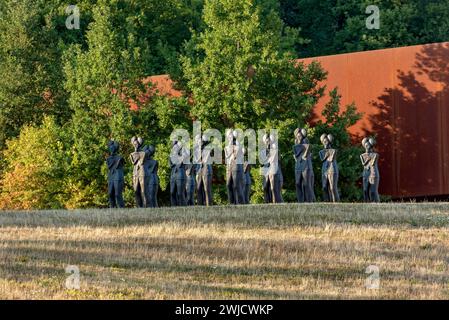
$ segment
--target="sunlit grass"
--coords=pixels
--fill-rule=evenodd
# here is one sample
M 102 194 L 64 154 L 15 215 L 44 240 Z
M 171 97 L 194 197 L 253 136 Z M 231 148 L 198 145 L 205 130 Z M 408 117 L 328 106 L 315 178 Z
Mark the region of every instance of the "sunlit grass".
M 25 212 L 0 212 L 0 298 L 5 299 L 288 299 L 373 299 L 384 298 L 449 299 L 449 203 L 433 204 L 323 204 L 301 205 L 291 204 L 262 206 L 128 210 L 93 210 Z M 80 268 L 80 290 L 65 288 L 66 277 L 65 269 L 70 264 Z M 367 289 L 365 270 L 371 264 L 380 268 L 380 289 Z

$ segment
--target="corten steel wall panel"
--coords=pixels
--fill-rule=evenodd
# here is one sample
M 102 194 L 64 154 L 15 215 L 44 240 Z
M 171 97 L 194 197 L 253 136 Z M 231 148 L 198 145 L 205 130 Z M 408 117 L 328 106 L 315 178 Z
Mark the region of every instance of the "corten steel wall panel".
M 397 197 L 449 195 L 449 104 L 449 43 L 425 45 L 330 56 L 302 60 L 306 63 L 317 59 L 329 73 L 326 83 L 329 90 L 338 86 L 342 95 L 342 104 L 348 104 L 355 101 L 358 110 L 364 113 L 363 120 L 351 129 L 352 133 L 361 136 L 372 134 L 377 136 L 377 148 L 381 156 L 380 166 L 381 174 L 380 193 Z M 317 109 L 317 118 L 328 98 L 322 99 Z
M 304 59 L 300 60 L 307 64 L 314 60 L 318 60 L 329 74 L 325 83 L 328 91 L 337 86 L 342 97 L 342 106 L 355 102 L 359 111 L 363 112 L 363 119 L 350 129 L 351 133 L 360 137 L 374 134 L 377 138 L 377 149 L 381 157 L 379 163 L 381 173 L 380 188 L 381 194 L 390 195 L 396 198 L 426 196 L 449 195 L 449 42 L 433 44 Z M 180 96 L 181 92 L 173 89 L 171 80 L 166 76 L 156 76 L 152 81 L 161 94 Z M 321 111 L 328 99 L 326 95 L 319 103 L 316 109 L 315 118 L 320 118 Z

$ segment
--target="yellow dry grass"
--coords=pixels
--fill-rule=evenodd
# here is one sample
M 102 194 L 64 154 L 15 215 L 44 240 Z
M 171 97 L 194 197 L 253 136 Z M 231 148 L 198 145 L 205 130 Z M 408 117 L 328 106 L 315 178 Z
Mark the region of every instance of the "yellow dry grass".
M 428 204 L 294 204 L 230 207 L 159 209 L 10 212 L 0 212 L 0 299 L 9 299 L 445 299 L 449 298 L 449 203 Z M 370 265 L 379 266 L 380 289 L 366 289 L 366 268 Z M 80 271 L 80 290 L 66 288 L 67 265 L 76 265 Z

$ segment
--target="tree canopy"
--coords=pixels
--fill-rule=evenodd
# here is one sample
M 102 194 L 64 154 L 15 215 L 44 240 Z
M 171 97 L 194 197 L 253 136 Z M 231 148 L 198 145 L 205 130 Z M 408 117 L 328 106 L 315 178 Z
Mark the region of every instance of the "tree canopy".
M 160 163 L 161 203 L 167 198 L 169 141 L 170 134 L 174 128 L 191 129 L 193 120 L 201 120 L 204 126 L 221 130 L 228 128 L 278 129 L 282 166 L 287 171 L 294 167 L 291 147 L 293 128 L 306 125 L 316 102 L 330 90 L 322 84 L 327 73 L 316 63 L 306 65 L 295 62 L 297 58 L 442 41 L 449 41 L 449 2 L 434 0 L 210 0 L 81 0 L 76 2 L 80 12 L 80 29 L 67 29 L 67 3 L 61 0 L 0 0 L 0 208 L 56 208 L 101 207 L 106 205 L 106 144 L 109 139 L 119 140 L 124 157 L 131 151 L 129 140 L 133 135 L 140 135 L 157 149 L 157 159 Z M 344 156 L 341 172 L 345 201 L 359 198 L 356 182 L 359 163 L 354 160 L 359 148 L 352 146 L 348 128 L 360 118 L 354 106 L 341 106 L 338 91 L 333 89 L 329 93 L 331 99 L 322 116 L 325 120 L 310 129 L 310 139 L 317 145 L 319 134 L 331 130 Z M 185 95 L 179 99 L 148 95 L 150 84 L 144 81 L 148 76 L 168 73 Z M 380 12 L 380 29 L 366 29 L 367 5 L 378 5 Z M 284 193 L 287 200 L 295 198 L 292 178 L 287 175 Z M 126 167 L 127 201 L 131 202 L 129 162 Z M 223 179 L 223 168 L 218 168 L 215 179 L 219 182 Z M 255 202 L 260 201 L 261 190 L 257 189 L 253 198 Z M 223 199 L 223 190 L 218 187 L 218 203 Z M 130 100 L 137 104 L 136 110 L 130 110 Z M 261 179 L 254 170 L 254 179 Z

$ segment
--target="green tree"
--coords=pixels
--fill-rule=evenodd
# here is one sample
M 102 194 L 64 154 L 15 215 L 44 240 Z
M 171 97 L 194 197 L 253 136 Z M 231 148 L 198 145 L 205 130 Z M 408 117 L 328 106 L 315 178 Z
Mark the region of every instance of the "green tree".
M 447 17 L 449 13 L 449 2 L 436 0 L 305 0 L 280 0 L 281 15 L 286 25 L 303 30 L 302 35 L 309 41 L 297 46 L 298 53 L 303 57 L 315 56 L 404 46 L 445 41 L 449 41 L 449 26 Z M 377 5 L 380 11 L 380 28 L 369 30 L 366 26 L 366 19 L 370 16 L 366 12 L 366 8 L 370 5 Z
M 55 122 L 53 118 L 45 117 L 41 126 L 24 126 L 19 136 L 8 141 L 4 155 L 5 169 L 2 176 L 0 198 L 0 208 L 9 209 L 62 208 L 66 196 L 64 184 L 65 169 L 67 168 L 65 144 L 63 131 Z
M 333 12 L 336 4 L 336 0 L 280 0 L 280 13 L 283 20 L 286 25 L 295 28 L 300 28 L 302 36 L 307 40 L 302 43 L 297 45 L 296 49 L 300 57 L 309 57 L 318 56 L 335 53 L 334 44 L 334 39 L 337 28 L 338 22 Z
M 35 123 L 39 124 L 45 115 L 54 115 L 57 121 L 67 119 L 69 115 L 64 101 L 66 97 L 61 85 L 62 71 L 58 69 L 60 58 L 58 46 L 54 45 L 58 37 L 44 13 L 49 6 L 43 1 L 37 1 L 25 0 L 21 1 L 3 0 L 1 4 L 0 17 L 0 75 L 0 135 L 0 149 L 4 148 L 6 140 L 17 135 L 24 124 Z
M 202 121 L 204 128 L 215 128 L 223 132 L 227 128 L 279 129 L 280 150 L 290 150 L 291 135 L 297 125 L 303 125 L 311 110 L 323 93 L 323 89 L 318 83 L 325 79 L 326 74 L 316 62 L 307 66 L 294 62 L 295 56 L 294 52 L 295 44 L 302 41 L 297 30 L 285 27 L 278 13 L 279 8 L 276 1 L 261 1 L 251 0 L 245 1 L 233 0 L 205 1 L 203 18 L 206 26 L 204 31 L 194 35 L 186 47 L 186 55 L 182 56 L 183 74 L 187 84 L 186 90 L 193 100 L 191 113 L 194 118 Z M 286 166 L 292 162 L 290 155 L 281 155 Z M 292 185 L 291 178 L 286 185 Z
M 145 61 L 141 48 L 138 44 L 139 38 L 127 28 L 126 20 L 120 20 L 118 1 L 99 1 L 93 12 L 93 19 L 86 36 L 89 49 L 84 50 L 78 45 L 71 48 L 65 56 L 66 89 L 70 94 L 69 103 L 73 113 L 69 128 L 72 137 L 71 144 L 71 161 L 67 184 L 68 191 L 73 195 L 66 205 L 72 207 L 104 206 L 106 202 L 105 192 L 106 182 L 106 169 L 104 163 L 108 138 L 119 141 L 125 154 L 128 150 L 129 140 L 132 135 L 133 117 L 128 101 L 143 90 L 141 82 Z
M 92 21 L 86 34 L 87 48 L 79 44 L 71 47 L 65 54 L 65 62 L 66 88 L 69 93 L 69 104 L 73 113 L 69 128 L 72 136 L 71 146 L 72 158 L 67 185 L 73 197 L 66 203 L 68 207 L 106 206 L 105 188 L 107 184 L 105 179 L 106 173 L 104 162 L 107 140 L 112 139 L 119 141 L 121 145 L 121 151 L 126 159 L 131 150 L 130 138 L 135 134 L 144 138 L 146 143 L 155 145 L 157 149 L 157 158 L 160 162 L 161 184 L 163 191 L 167 185 L 169 147 L 168 138 L 175 126 L 187 127 L 185 120 L 188 116 L 188 103 L 186 99 L 172 100 L 151 95 L 150 85 L 144 85 L 144 79 L 151 73 L 163 70 L 162 55 L 155 52 L 150 44 L 155 43 L 155 34 L 161 34 L 161 39 L 173 37 L 168 28 L 168 20 L 173 20 L 179 29 L 183 22 L 176 22 L 177 16 L 176 5 L 186 2 L 170 1 L 165 3 L 139 1 L 131 3 L 117 0 L 99 0 L 92 12 Z M 151 30 L 153 15 L 162 15 L 158 21 L 166 26 L 165 34 L 160 26 L 158 32 Z M 130 202 L 132 198 L 131 184 L 131 175 L 126 176 L 127 185 L 125 198 Z M 130 110 L 131 100 L 136 104 L 137 110 Z M 178 41 L 187 36 L 176 34 Z M 128 162 L 127 171 L 131 170 Z

